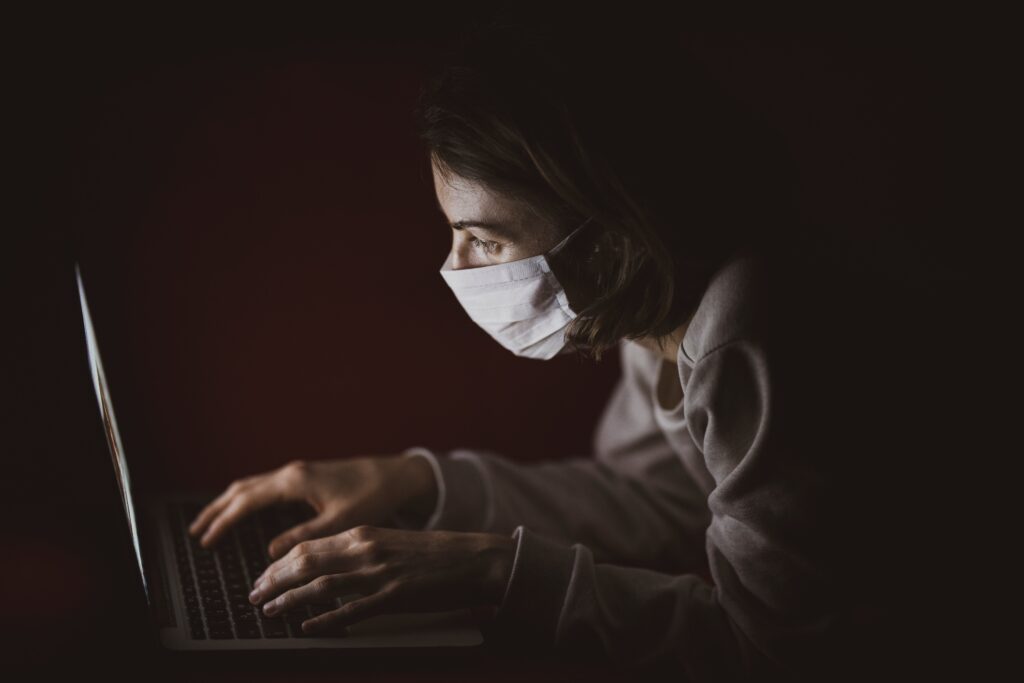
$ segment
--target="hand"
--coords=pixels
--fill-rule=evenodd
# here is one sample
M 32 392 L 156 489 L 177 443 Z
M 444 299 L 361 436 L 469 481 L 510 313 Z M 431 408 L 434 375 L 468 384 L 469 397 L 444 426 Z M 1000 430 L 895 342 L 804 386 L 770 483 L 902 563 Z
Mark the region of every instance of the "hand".
M 193 537 L 205 531 L 199 543 L 204 547 L 211 547 L 234 524 L 259 509 L 275 503 L 290 501 L 305 501 L 318 513 L 314 518 L 287 530 L 270 541 L 267 551 L 272 559 L 280 558 L 300 541 L 328 535 L 362 524 L 382 524 L 402 509 L 431 510 L 436 501 L 437 487 L 432 470 L 424 458 L 395 455 L 320 461 L 295 460 L 276 470 L 235 481 L 224 492 L 201 511 L 188 528 Z
M 500 605 L 510 576 L 515 544 L 513 537 L 496 534 L 380 528 L 362 525 L 328 537 L 299 543 L 284 557 L 273 562 L 254 583 L 254 589 L 249 598 L 252 604 L 264 603 L 263 610 L 268 616 L 285 612 L 303 604 L 328 602 L 336 597 L 351 598 L 340 607 L 304 621 L 302 626 L 305 633 L 341 630 L 358 621 L 382 613 L 444 611 L 469 607 Z

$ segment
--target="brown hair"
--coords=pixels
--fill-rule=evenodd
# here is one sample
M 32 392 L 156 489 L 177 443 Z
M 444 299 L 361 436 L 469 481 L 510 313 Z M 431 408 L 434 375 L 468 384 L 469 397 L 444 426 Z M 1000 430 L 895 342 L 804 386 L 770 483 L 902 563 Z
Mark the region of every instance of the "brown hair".
M 793 169 L 784 147 L 754 116 L 722 91 L 683 48 L 678 33 L 652 24 L 641 31 L 606 20 L 529 22 L 504 17 L 470 25 L 440 68 L 423 82 L 415 111 L 417 130 L 431 161 L 443 175 L 454 174 L 527 204 L 532 210 L 569 230 L 589 219 L 593 250 L 573 263 L 571 276 L 585 279 L 594 292 L 565 332 L 568 345 L 597 359 L 621 339 L 650 336 L 663 339 L 692 315 L 712 275 L 732 254 L 764 245 L 793 219 Z

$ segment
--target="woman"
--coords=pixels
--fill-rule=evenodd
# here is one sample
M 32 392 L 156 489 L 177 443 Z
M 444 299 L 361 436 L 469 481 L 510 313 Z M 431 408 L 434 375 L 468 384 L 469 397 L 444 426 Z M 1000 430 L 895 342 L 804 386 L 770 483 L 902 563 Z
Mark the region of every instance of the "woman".
M 921 378 L 907 362 L 881 393 L 868 380 L 890 357 L 878 351 L 915 327 L 895 289 L 843 247 L 801 226 L 792 203 L 795 175 L 782 147 L 689 62 L 671 31 L 652 26 L 639 36 L 601 25 L 541 29 L 500 22 L 468 35 L 447 65 L 423 90 L 417 113 L 440 208 L 452 228 L 453 245 L 439 272 L 472 319 L 515 355 L 544 360 L 572 350 L 598 358 L 612 348 L 621 355 L 622 375 L 595 431 L 595 456 L 520 466 L 489 451 L 409 449 L 403 454 L 288 464 L 278 470 L 238 480 L 198 515 L 189 530 L 209 546 L 244 516 L 275 501 L 304 500 L 319 514 L 270 542 L 271 565 L 255 583 L 251 600 L 270 614 L 325 596 L 363 595 L 304 624 L 307 631 L 342 626 L 382 613 L 492 605 L 491 632 L 548 646 L 600 650 L 625 667 L 666 668 L 699 680 L 738 680 L 747 675 L 825 675 L 833 680 L 881 657 L 897 624 L 887 580 L 899 578 L 910 546 L 894 524 L 915 459 L 892 457 L 906 445 L 913 421 L 901 393 Z M 862 427 L 866 419 L 889 430 L 900 410 L 903 428 L 881 438 Z

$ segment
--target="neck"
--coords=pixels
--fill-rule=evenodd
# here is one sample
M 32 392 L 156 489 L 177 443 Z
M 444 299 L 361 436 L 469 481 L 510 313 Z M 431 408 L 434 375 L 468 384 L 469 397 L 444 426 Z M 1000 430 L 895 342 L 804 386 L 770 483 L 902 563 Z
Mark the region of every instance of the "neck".
M 636 343 L 656 353 L 661 356 L 668 362 L 675 364 L 677 360 L 678 349 L 692 319 L 692 314 L 689 319 L 670 333 L 661 343 L 655 337 L 644 337 L 633 340 Z

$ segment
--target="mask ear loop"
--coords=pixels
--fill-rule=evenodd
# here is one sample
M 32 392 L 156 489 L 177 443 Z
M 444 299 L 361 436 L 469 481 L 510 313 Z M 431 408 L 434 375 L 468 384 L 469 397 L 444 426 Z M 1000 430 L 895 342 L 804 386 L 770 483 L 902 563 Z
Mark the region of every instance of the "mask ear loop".
M 577 233 L 578 234 L 594 217 L 589 217 L 567 235 L 557 244 L 548 251 L 548 255 L 555 255 L 565 247 Z
M 548 257 L 555 255 L 565 247 L 573 237 L 579 233 L 594 217 L 589 217 L 582 223 L 573 230 L 554 247 L 550 249 L 541 261 L 541 266 L 544 271 L 549 274 L 552 278 L 557 280 L 552 271 Z M 562 310 L 571 318 L 575 317 L 577 313 L 570 305 L 564 287 L 560 286 L 556 298 Z

